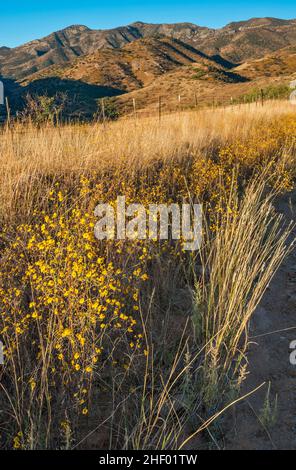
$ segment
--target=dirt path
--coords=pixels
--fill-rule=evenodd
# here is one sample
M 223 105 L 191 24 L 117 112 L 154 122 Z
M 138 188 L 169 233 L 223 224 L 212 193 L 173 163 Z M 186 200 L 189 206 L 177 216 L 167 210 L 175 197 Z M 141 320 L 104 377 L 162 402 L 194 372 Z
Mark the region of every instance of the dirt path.
M 296 449 L 296 366 L 291 365 L 289 360 L 290 352 L 289 346 L 291 341 L 296 339 L 296 248 L 292 253 L 286 258 L 273 280 L 253 318 L 251 326 L 252 343 L 248 357 L 249 361 L 249 374 L 243 386 L 243 393 L 253 389 L 265 381 L 267 385 L 232 410 L 231 424 L 221 446 L 227 449 Z M 273 426 L 270 421 L 265 426 L 262 417 L 262 409 L 269 382 L 271 402 L 277 397 L 277 418 Z M 288 196 L 281 199 L 277 205 L 278 211 L 284 213 L 288 220 L 296 220 L 296 191 Z M 296 237 L 296 229 L 292 235 Z

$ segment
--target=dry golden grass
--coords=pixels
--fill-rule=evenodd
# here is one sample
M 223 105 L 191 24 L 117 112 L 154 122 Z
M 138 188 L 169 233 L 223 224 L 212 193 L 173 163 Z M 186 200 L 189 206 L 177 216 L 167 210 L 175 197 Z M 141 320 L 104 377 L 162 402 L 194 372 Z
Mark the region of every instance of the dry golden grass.
M 0 369 L 1 400 L 1 446 L 7 448 L 42 448 L 101 447 L 163 449 L 183 447 L 204 430 L 222 410 L 239 397 L 240 385 L 246 374 L 247 334 L 249 321 L 271 278 L 287 251 L 286 241 L 289 231 L 273 212 L 272 201 L 277 192 L 291 189 L 295 172 L 295 110 L 287 103 L 275 102 L 263 106 L 246 106 L 163 115 L 161 122 L 156 117 L 144 119 L 124 119 L 113 123 L 52 127 L 14 124 L 1 130 L 0 141 L 2 171 L 0 177 L 0 256 L 2 269 L 0 280 L 0 333 L 6 346 L 5 366 Z M 181 243 L 169 241 L 163 243 L 118 241 L 98 242 L 93 235 L 95 205 L 100 201 L 113 203 L 119 194 L 125 194 L 128 200 L 142 203 L 203 202 L 205 215 L 204 251 L 184 254 Z
M 125 119 L 112 123 L 88 125 L 72 125 L 55 128 L 45 126 L 39 129 L 33 126 L 16 125 L 1 132 L 0 149 L 1 166 L 0 185 L 0 199 L 1 215 L 9 216 L 13 214 L 16 204 L 20 203 L 24 210 L 30 210 L 31 192 L 40 190 L 40 199 L 44 197 L 44 188 L 39 183 L 41 177 L 49 175 L 57 181 L 62 176 L 68 178 L 70 184 L 82 174 L 117 167 L 131 174 L 138 168 L 144 168 L 152 162 L 159 161 L 169 161 L 175 158 L 184 158 L 199 154 L 210 155 L 219 149 L 233 143 L 250 141 L 254 138 L 260 139 L 260 132 L 276 129 L 277 121 L 283 117 L 292 115 L 296 109 L 287 102 L 269 102 L 264 107 L 253 105 L 237 106 L 224 109 L 212 109 L 164 115 L 160 123 L 157 117 L 136 120 Z
M 288 236 L 292 227 L 290 225 L 283 231 L 283 215 L 276 214 L 272 204 L 275 195 L 272 191 L 264 196 L 268 176 L 263 173 L 258 177 L 254 177 L 248 185 L 240 201 L 236 190 L 230 192 L 227 213 L 223 218 L 222 224 L 217 221 L 217 225 L 221 227 L 214 238 L 208 235 L 209 243 L 205 243 L 202 251 L 203 265 L 202 281 L 196 282 L 196 308 L 194 319 L 197 334 L 205 335 L 206 351 L 204 384 L 206 399 L 209 405 L 217 400 L 222 381 L 234 375 L 234 381 L 239 386 L 245 375 L 247 365 L 244 361 L 248 346 L 248 332 L 250 320 L 266 289 L 288 250 Z M 216 217 L 220 218 L 219 212 Z

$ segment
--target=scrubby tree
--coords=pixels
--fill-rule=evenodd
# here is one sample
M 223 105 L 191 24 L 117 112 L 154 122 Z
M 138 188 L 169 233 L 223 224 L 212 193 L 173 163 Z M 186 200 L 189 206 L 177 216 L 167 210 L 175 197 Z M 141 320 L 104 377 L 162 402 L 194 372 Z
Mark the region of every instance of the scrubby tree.
M 66 104 L 67 100 L 67 95 L 64 93 L 58 93 L 54 96 L 40 95 L 33 95 L 27 94 L 24 101 L 24 106 L 22 111 L 18 115 L 20 119 L 25 121 L 29 120 L 37 124 L 45 123 L 47 122 L 54 123 L 58 122 L 61 116 Z

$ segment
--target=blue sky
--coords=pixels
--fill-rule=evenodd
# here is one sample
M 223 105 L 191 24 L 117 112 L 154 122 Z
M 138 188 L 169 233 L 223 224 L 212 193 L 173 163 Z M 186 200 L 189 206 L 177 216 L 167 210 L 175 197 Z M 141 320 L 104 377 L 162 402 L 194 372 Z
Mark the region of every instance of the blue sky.
M 253 0 L 244 1 L 234 0 L 212 0 L 207 3 L 201 0 L 110 0 L 106 2 L 91 0 L 11 0 L 1 2 L 0 11 L 0 45 L 12 47 L 33 39 L 47 35 L 51 32 L 73 24 L 84 24 L 94 29 L 110 28 L 140 20 L 146 22 L 181 22 L 186 21 L 210 27 L 221 27 L 229 22 L 253 17 L 268 16 L 283 18 L 296 18 L 295 0 L 284 0 L 280 2 L 276 0 Z

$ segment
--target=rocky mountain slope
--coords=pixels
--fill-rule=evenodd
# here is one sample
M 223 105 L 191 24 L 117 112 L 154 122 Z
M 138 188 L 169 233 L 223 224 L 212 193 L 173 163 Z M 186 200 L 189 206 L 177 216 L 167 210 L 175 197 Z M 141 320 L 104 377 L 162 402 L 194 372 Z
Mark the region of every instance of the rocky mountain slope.
M 227 82 L 244 80 L 240 75 L 228 71 L 229 64 L 222 57 L 217 55 L 213 58 L 199 51 L 193 47 L 179 40 L 165 37 L 161 39 L 150 38 L 137 40 L 118 49 L 102 49 L 94 53 L 83 56 L 61 66 L 51 66 L 26 78 L 22 83 L 27 84 L 37 80 L 43 80 L 50 77 L 58 77 L 64 80 L 78 80 L 85 83 L 110 87 L 123 93 L 142 88 L 151 84 L 156 78 L 185 66 L 191 66 L 192 75 L 198 75 L 198 78 L 210 74 L 218 80 L 223 80 Z
M 265 56 L 255 60 L 249 60 L 239 66 L 235 70 L 239 73 L 241 73 L 251 79 L 261 76 L 270 77 L 277 77 L 290 75 L 296 73 L 296 46 L 289 46 L 269 54 Z
M 256 58 L 278 49 L 291 45 L 296 45 L 296 20 L 283 20 L 271 18 L 256 19 L 228 24 L 224 28 L 216 30 L 198 26 L 190 23 L 168 24 L 149 24 L 137 22 L 130 25 L 107 30 L 93 30 L 81 25 L 71 26 L 41 39 L 35 40 L 21 46 L 11 49 L 4 47 L 0 47 L 0 74 L 6 77 L 20 79 L 51 65 L 58 64 L 64 64 L 79 56 L 96 52 L 102 48 L 117 49 L 140 38 L 164 36 L 182 41 L 209 55 L 220 55 L 232 62 L 238 63 L 252 58 Z

